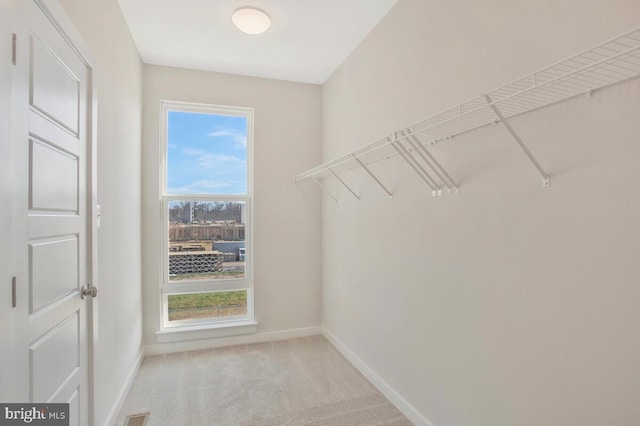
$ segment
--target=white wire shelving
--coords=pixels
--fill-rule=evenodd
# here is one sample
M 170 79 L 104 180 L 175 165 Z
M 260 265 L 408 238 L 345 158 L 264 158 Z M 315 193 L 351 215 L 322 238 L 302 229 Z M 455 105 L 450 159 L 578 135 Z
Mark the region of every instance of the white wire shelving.
M 320 179 L 334 176 L 354 197 L 359 198 L 355 191 L 338 175 L 342 172 L 361 167 L 387 195 L 392 196 L 391 191 L 378 179 L 369 166 L 374 163 L 396 156 L 401 156 L 431 190 L 433 196 L 457 193 L 460 187 L 428 150 L 431 145 L 491 124 L 501 123 L 514 138 L 542 177 L 543 186 L 550 187 L 550 177 L 526 146 L 508 120 L 514 117 L 579 96 L 590 96 L 593 92 L 640 76 L 640 27 L 629 32 L 503 86 L 444 111 L 339 157 L 333 159 L 295 176 L 294 181 L 311 179 L 326 191 L 329 196 L 337 201 L 337 197 L 327 190 Z

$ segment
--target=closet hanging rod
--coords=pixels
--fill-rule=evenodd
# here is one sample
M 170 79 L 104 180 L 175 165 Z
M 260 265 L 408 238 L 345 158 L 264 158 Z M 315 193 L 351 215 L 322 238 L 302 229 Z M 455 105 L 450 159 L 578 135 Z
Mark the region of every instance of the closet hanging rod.
M 413 129 L 415 134 L 422 134 L 431 128 L 445 124 L 450 121 L 458 119 L 484 109 L 507 102 L 513 98 L 525 95 L 529 92 L 542 89 L 546 86 L 566 78 L 570 77 L 574 74 L 587 70 L 603 63 L 608 62 L 619 57 L 620 56 L 640 49 L 640 45 L 614 56 L 594 63 L 583 67 L 564 75 L 555 78 L 538 85 L 533 85 L 528 88 L 500 99 L 489 102 L 472 110 L 462 113 L 457 116 L 439 122 L 429 127 L 421 128 L 417 130 Z M 588 91 L 600 89 L 607 86 L 601 86 L 596 88 L 591 89 L 569 96 L 576 96 L 582 94 L 588 94 Z M 565 97 L 555 102 L 563 101 L 569 98 Z M 610 84 L 617 83 L 624 80 L 618 80 Z M 544 106 L 550 105 L 550 103 L 546 103 Z M 532 78 L 536 74 L 531 74 Z M 419 124 L 411 126 L 413 128 Z M 635 78 L 632 76 L 628 78 Z M 525 112 L 531 111 L 530 109 Z
M 368 155 L 387 147 L 392 146 L 397 142 L 410 138 L 414 134 L 412 133 L 403 136 L 397 134 L 397 132 L 377 141 L 350 153 L 329 161 L 296 176 L 294 179 L 296 181 L 308 178 L 320 172 L 327 171 L 331 168 L 334 168 L 351 161 L 359 159 L 364 156 Z M 367 165 L 371 163 L 362 163 Z M 398 155 L 396 152 L 393 156 Z
M 482 95 L 471 99 L 400 130 L 342 156 L 335 158 L 297 175 L 294 180 L 300 180 L 315 176 L 322 177 L 330 176 L 329 167 L 337 173 L 373 163 L 399 155 L 393 148 L 403 140 L 411 141 L 417 136 L 428 139 L 427 143 L 419 140 L 419 148 L 492 124 L 524 114 L 528 112 L 582 95 L 590 96 L 593 92 L 640 76 L 640 27 L 537 71 Z M 499 105 L 502 117 L 497 117 L 494 107 Z M 410 143 L 412 152 L 417 148 Z M 488 103 L 487 96 L 491 99 Z

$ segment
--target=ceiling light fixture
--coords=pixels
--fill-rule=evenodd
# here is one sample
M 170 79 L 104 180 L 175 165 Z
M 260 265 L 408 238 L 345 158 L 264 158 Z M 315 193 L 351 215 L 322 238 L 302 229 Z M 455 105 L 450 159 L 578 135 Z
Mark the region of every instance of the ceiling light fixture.
M 232 22 L 242 32 L 253 35 L 260 34 L 266 31 L 271 25 L 271 19 L 267 13 L 255 7 L 242 7 L 235 10 L 232 16 Z

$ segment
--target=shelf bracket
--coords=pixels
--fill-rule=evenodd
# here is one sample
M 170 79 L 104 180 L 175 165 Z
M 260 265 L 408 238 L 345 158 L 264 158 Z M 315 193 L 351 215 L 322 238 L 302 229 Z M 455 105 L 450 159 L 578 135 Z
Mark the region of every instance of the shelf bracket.
M 388 195 L 391 199 L 392 198 L 392 194 L 381 182 L 371 171 L 359 158 L 355 157 L 354 158 L 358 163 L 369 175 Z
M 345 183 L 343 179 L 342 179 L 329 167 L 327 168 L 331 173 L 348 191 L 358 200 L 360 200 L 360 197 Z
M 435 158 L 431 154 L 415 135 L 409 132 L 406 135 L 405 132 L 401 132 L 407 139 L 409 143 L 420 156 L 423 160 L 433 171 L 443 184 L 449 187 L 449 194 L 451 194 L 453 188 L 457 194 L 460 190 L 459 186 L 451 177 Z
M 396 141 L 395 141 L 390 144 L 407 163 L 432 190 L 432 196 L 438 196 L 438 188 L 430 180 L 428 176 L 422 167 L 418 164 L 405 147 L 401 145 Z M 397 146 L 400 145 L 400 147 Z
M 496 115 L 519 145 L 536 168 L 543 177 L 543 187 L 550 187 L 550 178 L 549 176 L 536 159 L 510 124 L 497 107 L 492 101 L 489 95 L 486 95 L 485 97 L 488 103 Z
M 330 191 L 327 190 L 326 187 L 315 178 L 311 178 L 311 180 L 319 186 L 330 198 L 336 202 L 338 201 L 337 197 L 333 196 Z

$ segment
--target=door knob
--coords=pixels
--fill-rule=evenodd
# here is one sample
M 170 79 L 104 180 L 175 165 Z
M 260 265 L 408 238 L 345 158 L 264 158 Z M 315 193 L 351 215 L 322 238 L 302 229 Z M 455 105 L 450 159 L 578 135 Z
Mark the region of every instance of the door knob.
M 98 291 L 97 287 L 94 286 L 89 283 L 88 283 L 83 287 L 81 291 L 81 298 L 83 299 L 88 296 L 90 296 L 94 298 L 97 297 Z

